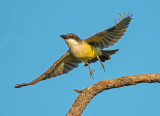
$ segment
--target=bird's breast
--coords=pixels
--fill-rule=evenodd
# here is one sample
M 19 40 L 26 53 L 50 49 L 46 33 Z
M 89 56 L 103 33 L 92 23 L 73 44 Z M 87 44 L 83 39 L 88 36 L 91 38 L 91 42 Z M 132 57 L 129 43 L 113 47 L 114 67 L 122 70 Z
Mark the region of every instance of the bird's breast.
M 80 43 L 77 45 L 70 47 L 70 53 L 75 57 L 79 59 L 86 60 L 92 59 L 93 58 L 97 56 L 100 51 L 101 50 L 99 50 L 95 47 L 88 44 L 82 41 L 82 43 Z

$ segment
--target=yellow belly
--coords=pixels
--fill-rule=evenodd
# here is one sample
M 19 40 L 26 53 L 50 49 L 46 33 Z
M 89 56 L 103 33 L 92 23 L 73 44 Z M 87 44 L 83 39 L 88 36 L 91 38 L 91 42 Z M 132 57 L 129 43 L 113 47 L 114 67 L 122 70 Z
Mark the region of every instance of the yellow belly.
M 99 54 L 101 53 L 101 51 L 95 47 L 84 42 L 80 45 L 79 45 L 72 50 L 71 51 L 76 58 L 80 59 L 85 63 L 87 63 L 87 61 L 95 57 Z

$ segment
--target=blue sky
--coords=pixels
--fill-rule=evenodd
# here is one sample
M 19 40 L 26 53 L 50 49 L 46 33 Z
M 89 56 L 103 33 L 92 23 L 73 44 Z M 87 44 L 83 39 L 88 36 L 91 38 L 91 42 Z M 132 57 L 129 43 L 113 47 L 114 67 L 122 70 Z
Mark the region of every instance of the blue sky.
M 83 89 L 100 81 L 128 75 L 132 75 L 152 73 L 160 73 L 160 63 L 160 21 L 160 6 L 159 8 L 160 1 L 156 0 L 131 0 L 133 1 L 125 0 L 65 0 L 0 0 L 0 65 L 1 63 L 0 70 L 1 74 L 0 81 L 0 115 L 3 116 L 56 116 L 64 116 L 68 111 L 76 98 L 79 94 L 73 91 L 73 89 Z M 112 58 L 111 60 L 104 63 L 106 67 L 106 73 L 101 69 L 99 62 L 91 65 L 91 68 L 95 70 L 94 75 L 94 79 L 90 78 L 88 67 L 84 67 L 81 63 L 79 67 L 67 74 L 41 82 L 35 85 L 17 89 L 13 88 L 15 84 L 20 83 L 29 82 L 36 78 L 46 70 L 68 50 L 68 47 L 60 35 L 72 32 L 76 34 L 81 38 L 87 38 L 114 25 L 115 24 L 114 19 L 118 19 L 118 13 L 124 13 L 124 11 L 133 13 L 133 18 L 126 33 L 118 43 L 107 49 L 120 49 Z M 108 115 L 113 116 L 143 116 L 156 116 L 160 115 L 159 109 L 160 99 L 160 85 L 156 83 L 154 84 L 142 84 L 109 90 L 99 94 L 94 98 L 92 100 L 82 114 L 84 116 L 104 116 Z

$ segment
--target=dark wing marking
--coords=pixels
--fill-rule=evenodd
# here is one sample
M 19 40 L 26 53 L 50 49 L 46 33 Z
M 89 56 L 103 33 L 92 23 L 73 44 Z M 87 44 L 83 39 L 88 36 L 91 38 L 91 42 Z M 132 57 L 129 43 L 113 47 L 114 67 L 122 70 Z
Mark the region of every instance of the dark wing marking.
M 65 55 L 64 55 L 58 60 L 45 72 L 40 76 L 31 82 L 29 83 L 18 84 L 14 87 L 17 88 L 19 88 L 24 86 L 33 85 L 39 82 L 40 81 L 48 79 L 54 77 L 56 77 L 63 74 L 67 73 L 71 70 L 72 70 L 77 67 L 79 66 L 77 65 L 83 61 L 80 60 L 75 58 L 71 55 L 70 54 L 68 51 Z
M 120 19 L 119 23 L 112 27 L 108 29 L 98 33 L 92 36 L 87 39 L 83 40 L 90 44 L 95 46 L 96 47 L 101 48 L 99 49 L 108 48 L 110 46 L 114 45 L 125 33 L 126 29 L 128 26 L 132 18 L 131 19 L 132 15 L 133 14 L 126 16 L 121 20 L 121 15 L 119 14 Z M 116 19 L 115 22 L 117 22 Z

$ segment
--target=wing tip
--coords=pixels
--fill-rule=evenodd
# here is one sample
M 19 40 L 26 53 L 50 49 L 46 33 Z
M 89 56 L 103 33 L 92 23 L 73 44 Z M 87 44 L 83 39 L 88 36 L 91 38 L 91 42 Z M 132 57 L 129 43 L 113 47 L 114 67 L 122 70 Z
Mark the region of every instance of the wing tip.
M 119 49 L 115 49 L 115 51 L 119 51 Z
M 120 12 L 119 14 L 119 21 L 117 22 L 116 18 L 115 21 L 115 25 L 118 25 L 121 21 L 125 19 L 129 20 L 130 23 L 131 20 L 133 15 L 134 14 L 130 13 L 130 11 L 126 14 L 125 10 L 123 16 L 122 16 Z
M 24 83 L 22 84 L 15 84 L 17 85 L 13 87 L 15 88 L 20 88 L 24 86 L 28 86 L 28 84 Z
M 128 12 L 125 18 L 129 18 L 131 20 L 133 16 L 133 14 L 129 12 Z

